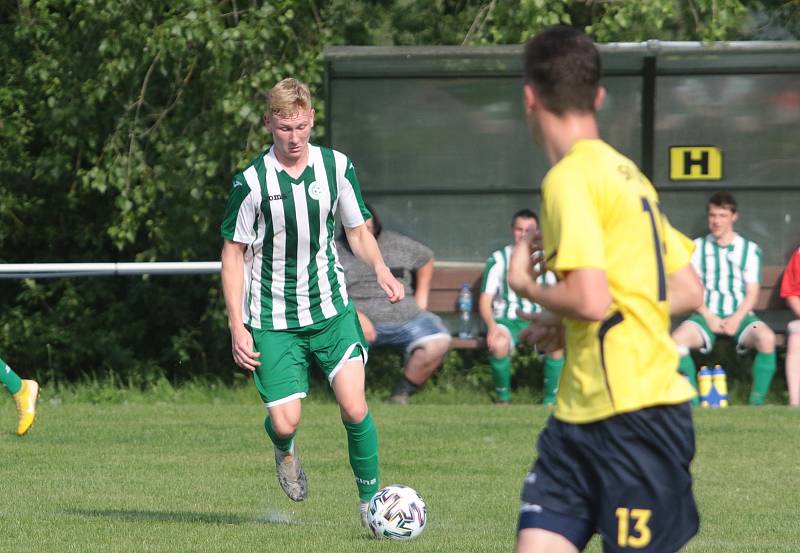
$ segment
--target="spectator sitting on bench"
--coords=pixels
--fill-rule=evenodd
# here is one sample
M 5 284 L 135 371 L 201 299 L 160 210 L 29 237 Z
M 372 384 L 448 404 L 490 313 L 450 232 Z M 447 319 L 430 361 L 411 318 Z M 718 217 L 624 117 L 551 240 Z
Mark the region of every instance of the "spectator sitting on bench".
M 787 330 L 787 350 L 785 362 L 786 377 L 789 396 L 789 405 L 800 408 L 800 248 L 792 256 L 783 275 L 780 292 L 781 297 L 785 298 L 789 307 L 797 319 L 789 323 Z
M 734 232 L 734 224 L 738 218 L 737 204 L 732 194 L 718 191 L 710 197 L 707 207 L 707 217 L 710 234 L 694 240 L 695 248 L 692 258 L 692 264 L 705 288 L 704 305 L 676 328 L 672 335 L 677 344 L 681 356 L 679 369 L 697 389 L 696 368 L 690 354 L 690 349 L 698 349 L 704 353 L 711 352 L 717 335 L 726 335 L 734 338 L 739 356 L 751 349 L 757 349 L 752 369 L 753 383 L 749 403 L 757 406 L 764 402 L 776 369 L 775 336 L 772 330 L 752 312 L 758 296 L 760 286 L 761 250 L 756 244 Z
M 395 232 L 383 230 L 377 213 L 371 206 L 366 205 L 373 217 L 366 221 L 367 228 L 372 232 L 377 241 L 385 262 L 395 277 L 409 290 L 414 283 L 414 295 L 392 304 L 385 301 L 385 292 L 380 288 L 372 275 L 372 270 L 353 255 L 346 240 L 339 240 L 337 247 L 344 270 L 349 296 L 353 299 L 366 340 L 372 345 L 404 348 L 406 358 L 404 372 L 388 399 L 390 403 L 407 404 L 410 397 L 426 382 L 439 366 L 450 346 L 451 336 L 449 330 L 438 316 L 426 310 L 434 267 L 433 253 L 429 248 L 410 238 Z
M 519 335 L 529 324 L 524 315 L 541 311 L 539 306 L 524 298 L 519 298 L 510 287 L 507 280 L 508 264 L 513 244 L 492 253 L 487 260 L 481 283 L 481 292 L 478 305 L 480 314 L 487 327 L 486 341 L 489 352 L 489 360 L 498 404 L 508 404 L 511 399 L 510 385 L 511 381 L 511 355 L 519 339 Z M 544 394 L 543 403 L 548 406 L 554 405 L 561 371 L 564 364 L 563 350 L 558 350 L 544 356 Z M 535 213 L 527 208 L 513 214 L 511 227 L 514 244 L 538 230 L 538 219 Z M 549 272 L 539 277 L 540 282 L 544 282 L 555 283 L 555 276 Z

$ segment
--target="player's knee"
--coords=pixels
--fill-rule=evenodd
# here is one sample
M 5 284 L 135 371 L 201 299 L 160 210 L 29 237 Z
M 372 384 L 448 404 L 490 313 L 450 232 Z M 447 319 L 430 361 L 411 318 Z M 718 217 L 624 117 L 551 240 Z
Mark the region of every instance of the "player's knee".
M 279 436 L 284 437 L 291 436 L 296 431 L 299 424 L 299 416 L 295 417 L 291 416 L 272 416 L 271 419 L 273 429 Z
M 341 406 L 341 411 L 342 419 L 348 422 L 358 423 L 364 420 L 368 412 L 368 407 L 365 401 L 354 401 L 354 402 L 342 405 Z
M 770 352 L 774 351 L 775 345 L 775 334 L 770 328 L 765 325 L 761 325 L 756 331 L 756 343 L 755 345 L 757 350 L 761 352 Z

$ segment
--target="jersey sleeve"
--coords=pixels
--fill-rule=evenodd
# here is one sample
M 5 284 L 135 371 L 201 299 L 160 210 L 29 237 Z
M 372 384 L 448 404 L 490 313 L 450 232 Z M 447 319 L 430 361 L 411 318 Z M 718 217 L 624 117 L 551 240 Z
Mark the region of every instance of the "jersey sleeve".
M 341 212 L 342 224 L 348 228 L 357 227 L 372 216 L 365 206 L 361 193 L 360 185 L 352 161 L 340 152 L 335 152 L 338 196 L 338 205 Z
M 667 274 L 671 274 L 685 267 L 691 263 L 697 272 L 699 264 L 699 259 L 695 242 L 693 241 L 671 226 L 666 216 L 662 216 L 662 238 L 664 245 L 664 269 Z
M 493 296 L 497 294 L 501 287 L 502 269 L 501 265 L 497 262 L 496 257 L 493 255 L 487 259 L 481 281 L 480 292 L 488 294 Z
M 256 207 L 253 203 L 251 190 L 242 174 L 238 174 L 234 178 L 227 202 L 221 226 L 221 236 L 227 240 L 247 244 L 253 242 L 256 238 L 255 222 L 256 218 Z
M 544 179 L 544 199 L 547 225 L 544 229 L 545 251 L 548 267 L 558 272 L 562 272 L 582 268 L 594 268 L 606 270 L 606 258 L 604 248 L 604 235 L 599 213 L 594 203 L 588 180 L 580 171 L 570 168 L 565 167 L 552 169 Z
M 761 283 L 761 249 L 756 244 L 751 242 L 751 246 L 748 251 L 743 274 L 744 280 L 746 284 Z
M 800 248 L 792 256 L 784 272 L 781 283 L 780 294 L 783 299 L 791 296 L 800 296 Z

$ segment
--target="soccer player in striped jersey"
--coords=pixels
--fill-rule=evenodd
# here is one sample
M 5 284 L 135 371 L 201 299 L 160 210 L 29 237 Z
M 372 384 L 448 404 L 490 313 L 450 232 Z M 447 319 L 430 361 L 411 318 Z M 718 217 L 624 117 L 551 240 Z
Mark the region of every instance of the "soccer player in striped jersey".
M 14 399 L 18 410 L 19 418 L 17 430 L 17 434 L 21 436 L 27 433 L 34 424 L 36 417 L 36 404 L 38 397 L 39 386 L 37 382 L 33 380 L 23 380 L 12 370 L 10 366 L 0 359 L 0 381 Z
M 378 436 L 365 399 L 364 386 L 367 346 L 347 291 L 334 240 L 334 216 L 338 209 L 352 251 L 372 268 L 389 302 L 401 301 L 405 291 L 386 266 L 372 234 L 366 228 L 365 219 L 370 217 L 361 197 L 360 187 L 352 161 L 340 152 L 308 143 L 315 118 L 310 92 L 305 84 L 290 78 L 281 81 L 270 90 L 265 125 L 275 144 L 233 178 L 222 226 L 222 282 L 230 328 L 234 362 L 253 373 L 254 383 L 268 412 L 263 425 L 274 446 L 277 476 L 282 488 L 291 499 L 299 502 L 307 497 L 307 483 L 294 440 L 301 416 L 301 399 L 307 396 L 309 366 L 312 360 L 325 372 L 337 400 L 347 435 L 349 457 L 359 495 L 361 520 L 365 525 L 367 502 L 378 489 Z
M 545 29 L 525 45 L 523 102 L 529 125 L 552 165 L 542 184 L 541 246 L 522 239 L 512 250 L 508 281 L 518 294 L 540 304 L 545 312 L 532 315 L 531 336 L 542 351 L 567 348 L 555 408 L 538 440 L 538 458 L 524 482 L 518 522 L 517 553 L 572 553 L 583 550 L 595 531 L 601 535 L 605 552 L 671 553 L 680 549 L 697 531 L 699 524 L 689 467 L 694 454 L 694 435 L 689 400 L 695 395 L 691 385 L 677 372 L 678 354 L 669 333 L 670 315 L 692 311 L 702 303 L 702 288 L 690 264 L 692 242 L 674 229 L 658 208 L 658 194 L 635 164 L 600 139 L 595 113 L 604 99 L 599 52 L 589 37 L 577 29 L 562 26 Z M 542 261 L 559 279 L 554 286 L 543 286 L 535 281 Z
M 511 399 L 511 354 L 519 341 L 521 333 L 528 327 L 529 323 L 525 316 L 541 310 L 539 306 L 525 298 L 519 298 L 509 286 L 507 278 L 508 263 L 513 245 L 509 245 L 492 253 L 487 260 L 481 283 L 481 294 L 479 298 L 479 312 L 487 328 L 486 338 L 492 375 L 498 404 L 509 404 Z M 544 355 L 544 404 L 550 406 L 554 404 L 563 361 L 563 351 L 559 350 Z M 514 214 L 511 225 L 514 244 L 530 234 L 538 231 L 538 219 L 535 213 L 529 209 L 522 209 Z M 554 276 L 549 272 L 540 276 L 540 282 L 554 283 Z
M 772 330 L 752 312 L 758 298 L 761 278 L 761 251 L 758 245 L 734 232 L 734 224 L 738 218 L 737 203 L 732 194 L 718 191 L 710 197 L 707 207 L 709 234 L 696 239 L 692 263 L 705 289 L 704 304 L 672 333 L 681 353 L 680 370 L 697 387 L 696 367 L 690 353 L 691 348 L 708 354 L 713 348 L 716 335 L 733 336 L 739 355 L 755 348 L 756 353 L 752 368 L 753 383 L 749 402 L 753 405 L 763 404 L 776 369 L 775 336 Z

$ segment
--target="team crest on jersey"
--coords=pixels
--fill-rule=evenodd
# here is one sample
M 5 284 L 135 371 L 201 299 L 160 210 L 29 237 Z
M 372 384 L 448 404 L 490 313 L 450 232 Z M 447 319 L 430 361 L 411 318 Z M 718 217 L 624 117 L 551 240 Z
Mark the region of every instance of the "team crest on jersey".
M 308 193 L 311 198 L 315 200 L 319 201 L 323 193 L 322 186 L 319 182 L 315 181 L 308 185 Z

